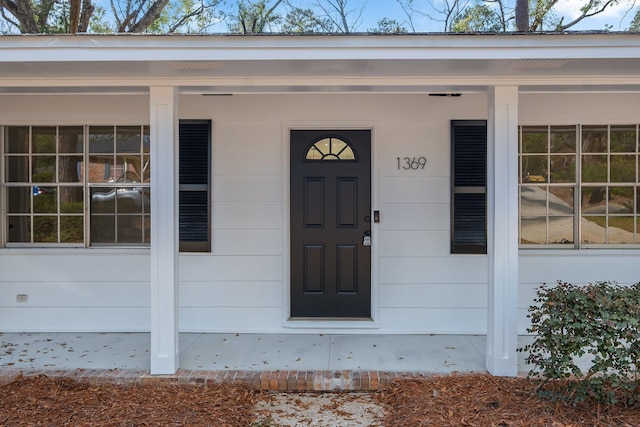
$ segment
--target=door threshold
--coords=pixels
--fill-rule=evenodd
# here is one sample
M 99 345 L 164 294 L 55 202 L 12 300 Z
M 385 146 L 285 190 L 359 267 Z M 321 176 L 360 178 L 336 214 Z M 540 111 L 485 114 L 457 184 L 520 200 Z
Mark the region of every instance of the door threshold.
M 336 321 L 359 322 L 357 321 L 366 322 L 371 322 L 374 320 L 370 317 L 312 317 L 291 317 L 287 320 L 292 321 L 312 321 L 316 322 L 319 321 L 332 321 L 330 322 Z
M 329 329 L 335 329 L 340 330 L 343 332 L 350 330 L 356 331 L 366 329 L 379 329 L 380 325 L 371 318 L 354 318 L 338 317 L 334 318 L 318 317 L 290 317 L 283 325 L 285 328 L 323 331 Z

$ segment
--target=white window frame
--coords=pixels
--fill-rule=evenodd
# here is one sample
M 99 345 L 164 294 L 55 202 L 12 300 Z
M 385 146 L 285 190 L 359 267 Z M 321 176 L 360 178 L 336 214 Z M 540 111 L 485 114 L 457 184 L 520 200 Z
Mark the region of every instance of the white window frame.
M 519 231 L 519 248 L 525 249 L 640 249 L 640 124 L 585 124 L 551 125 L 539 124 L 541 125 L 520 125 L 518 129 L 519 136 L 518 145 L 519 179 L 518 185 L 519 189 L 518 198 L 519 213 L 518 217 Z M 573 217 L 573 242 L 543 243 L 522 243 L 522 187 L 560 187 L 571 188 L 573 192 L 573 215 L 567 215 Z M 576 127 L 575 178 L 573 183 L 557 183 L 549 182 L 549 170 L 546 171 L 546 176 L 534 176 L 530 182 L 526 182 L 524 178 L 523 159 L 527 155 L 539 155 L 535 153 L 522 153 L 523 135 L 523 128 L 532 128 L 535 127 L 547 127 L 548 135 L 553 127 L 563 128 Z M 595 154 L 583 151 L 583 131 L 584 127 L 607 127 L 607 151 L 595 153 L 606 157 L 607 179 L 601 182 L 583 182 L 583 156 Z M 636 177 L 634 182 L 611 182 L 611 158 L 620 155 L 635 156 Z M 609 220 L 616 217 L 633 217 L 633 229 L 634 243 L 609 243 Z M 634 203 L 630 213 L 619 214 L 609 212 L 609 194 L 608 189 L 613 187 L 628 187 L 632 189 Z M 635 127 L 635 152 L 611 152 L 611 127 Z M 605 212 L 589 215 L 585 215 L 582 202 L 583 190 L 589 187 L 606 188 L 605 199 Z M 597 243 L 583 242 L 583 216 L 595 216 L 603 218 L 605 222 L 605 243 Z M 548 226 L 550 217 L 549 210 L 549 202 L 547 196 L 546 214 L 547 232 L 547 240 L 549 236 Z M 547 140 L 547 151 L 539 154 L 549 156 L 554 154 L 550 148 L 550 136 Z
M 150 247 L 150 241 L 144 242 L 144 237 L 140 243 L 92 243 L 91 236 L 91 189 L 103 187 L 117 187 L 117 189 L 142 188 L 149 195 L 151 186 L 150 181 L 130 183 L 124 182 L 102 183 L 91 182 L 88 171 L 84 172 L 81 182 L 75 183 L 52 182 L 49 186 L 58 188 L 66 186 L 73 186 L 82 188 L 83 194 L 83 204 L 82 213 L 70 214 L 65 214 L 59 211 L 50 216 L 56 216 L 58 220 L 58 237 L 60 233 L 60 216 L 77 216 L 83 218 L 83 242 L 68 243 L 64 242 L 55 243 L 41 242 L 34 242 L 31 235 L 31 242 L 9 242 L 7 217 L 11 215 L 8 211 L 8 187 L 33 187 L 33 176 L 29 170 L 28 182 L 6 182 L 6 158 L 13 153 L 6 153 L 5 145 L 7 128 L 24 127 L 29 128 L 29 151 L 21 156 L 29 158 L 31 163 L 34 156 L 31 140 L 34 128 L 44 128 L 51 127 L 56 129 L 56 142 L 61 128 L 82 127 L 83 142 L 83 151 L 76 156 L 82 157 L 84 166 L 89 166 L 90 149 L 89 142 L 90 127 L 106 127 L 114 129 L 114 143 L 113 153 L 117 158 L 117 138 L 115 132 L 118 127 L 124 128 L 139 127 L 143 139 L 149 136 L 149 124 L 114 124 L 102 125 L 80 124 L 22 124 L 0 124 L 0 202 L 0 228 L 0 247 L 11 248 L 140 248 L 145 249 Z M 58 144 L 55 151 L 49 155 L 56 157 L 56 166 L 60 156 L 69 153 L 60 153 Z M 144 147 L 141 143 L 140 157 L 150 159 L 150 153 L 144 153 Z M 33 206 L 31 206 L 30 212 L 24 216 L 34 217 Z M 150 213 L 142 212 L 147 215 L 150 222 Z

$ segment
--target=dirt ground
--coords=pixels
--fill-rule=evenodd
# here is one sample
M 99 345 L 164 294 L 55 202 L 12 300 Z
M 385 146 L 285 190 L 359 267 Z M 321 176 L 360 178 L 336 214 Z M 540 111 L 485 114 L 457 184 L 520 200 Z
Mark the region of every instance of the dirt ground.
M 417 380 L 398 380 L 385 390 L 375 393 L 288 394 L 260 392 L 241 385 L 223 384 L 213 387 L 179 386 L 138 386 L 94 385 L 82 384 L 70 379 L 52 379 L 45 376 L 17 378 L 14 382 L 0 387 L 0 426 L 205 426 L 228 427 L 321 426 L 341 427 L 376 426 L 402 427 L 451 426 L 543 426 L 558 427 L 581 426 L 640 426 L 640 407 L 613 406 L 606 408 L 589 402 L 576 406 L 550 402 L 536 397 L 532 383 L 523 378 L 509 379 L 480 374 L 438 376 Z

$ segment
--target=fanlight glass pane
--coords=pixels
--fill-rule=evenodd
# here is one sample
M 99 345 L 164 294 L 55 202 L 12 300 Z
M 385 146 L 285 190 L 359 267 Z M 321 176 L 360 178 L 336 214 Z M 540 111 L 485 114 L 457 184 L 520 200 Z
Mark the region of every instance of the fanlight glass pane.
M 306 156 L 306 160 L 355 160 L 355 154 L 352 148 L 348 144 L 348 143 L 340 139 L 329 137 L 320 140 L 313 144 L 307 152 Z

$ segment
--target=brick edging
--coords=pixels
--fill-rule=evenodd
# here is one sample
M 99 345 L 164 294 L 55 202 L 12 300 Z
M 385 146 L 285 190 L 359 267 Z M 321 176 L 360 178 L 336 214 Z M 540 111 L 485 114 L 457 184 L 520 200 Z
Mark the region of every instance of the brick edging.
M 8 384 L 20 376 L 33 376 L 44 375 L 51 378 L 71 378 L 80 382 L 95 385 L 111 383 L 125 386 L 140 385 L 186 385 L 207 386 L 225 382 L 245 384 L 257 390 L 289 392 L 355 391 L 369 392 L 384 389 L 395 379 L 408 379 L 425 378 L 433 374 L 417 372 L 357 371 L 333 371 L 327 370 L 305 371 L 257 371 L 237 370 L 215 371 L 179 369 L 174 375 L 152 375 L 146 370 L 99 369 L 95 370 L 78 369 L 74 370 L 36 370 L 0 369 L 0 385 Z

